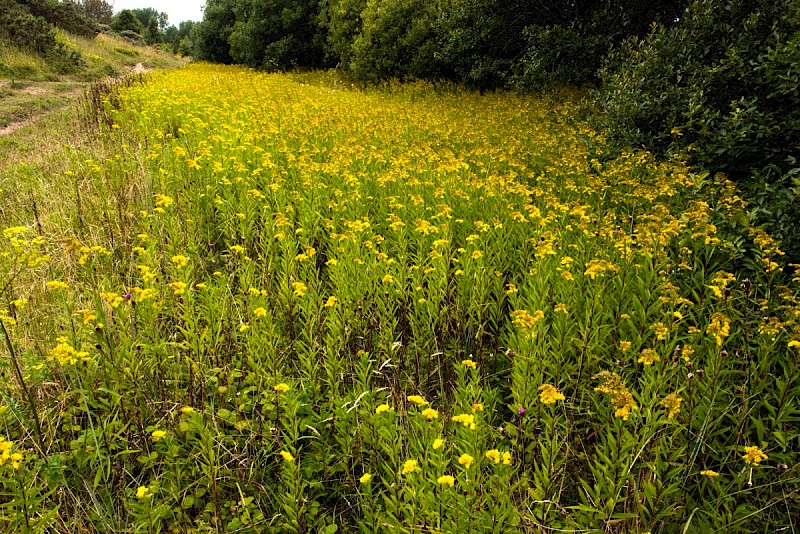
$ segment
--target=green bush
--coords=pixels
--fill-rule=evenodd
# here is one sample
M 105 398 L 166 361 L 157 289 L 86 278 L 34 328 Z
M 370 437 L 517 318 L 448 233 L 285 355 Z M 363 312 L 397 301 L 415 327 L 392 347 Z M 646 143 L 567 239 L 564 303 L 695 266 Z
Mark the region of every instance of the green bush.
M 619 145 L 644 146 L 659 154 L 686 150 L 692 162 L 713 172 L 720 171 L 737 180 L 759 207 L 752 214 L 762 221 L 767 217 L 774 226 L 776 213 L 785 221 L 772 228 L 775 234 L 791 241 L 800 220 L 790 189 L 800 151 L 800 4 L 794 0 L 697 0 L 689 7 L 676 26 L 668 30 L 658 26 L 644 40 L 631 39 L 609 56 L 600 74 L 604 87 L 596 94 L 602 114 L 601 125 Z M 771 205 L 770 198 L 784 206 Z
M 16 47 L 33 52 L 47 61 L 59 72 L 64 73 L 72 72 L 81 63 L 81 56 L 79 52 L 70 49 L 57 39 L 55 30 L 47 20 L 34 14 L 25 6 L 9 0 L 0 0 L 0 38 L 8 41 Z

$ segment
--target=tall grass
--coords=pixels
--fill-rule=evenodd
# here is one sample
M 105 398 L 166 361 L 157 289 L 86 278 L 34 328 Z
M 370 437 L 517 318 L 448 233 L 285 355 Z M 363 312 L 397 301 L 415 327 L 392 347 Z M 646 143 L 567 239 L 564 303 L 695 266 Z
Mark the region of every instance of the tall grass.
M 609 155 L 602 136 L 574 118 L 574 104 L 504 94 L 484 95 L 415 83 L 354 92 L 327 75 L 264 75 L 242 69 L 197 65 L 179 72 L 157 74 L 105 97 L 93 144 L 65 148 L 62 171 L 44 176 L 33 166 L 18 167 L 0 187 L 8 201 L 1 218 L 0 313 L 6 340 L 1 416 L 0 521 L 8 529 L 39 531 L 514 532 L 573 530 L 621 532 L 794 530 L 798 509 L 797 350 L 800 345 L 795 281 L 784 275 L 776 242 L 747 223 L 745 206 L 731 183 L 640 152 Z

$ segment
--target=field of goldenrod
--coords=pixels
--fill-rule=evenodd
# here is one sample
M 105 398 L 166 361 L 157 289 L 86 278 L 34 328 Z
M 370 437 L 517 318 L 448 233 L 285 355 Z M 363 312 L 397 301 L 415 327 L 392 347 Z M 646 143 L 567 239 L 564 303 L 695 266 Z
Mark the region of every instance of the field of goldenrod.
M 776 242 L 750 225 L 734 184 L 640 152 L 610 154 L 601 135 L 584 126 L 570 100 L 473 93 L 445 85 L 388 85 L 359 92 L 327 74 L 266 75 L 239 68 L 198 65 L 159 75 L 107 95 L 91 144 L 65 147 L 58 174 L 22 165 L 0 181 L 0 300 L 3 382 L 0 386 L 0 519 L 3 530 L 41 532 L 549 532 L 553 531 L 658 532 L 795 531 L 800 507 L 798 462 L 800 307 Z M 32 211 L 22 192 L 37 200 Z

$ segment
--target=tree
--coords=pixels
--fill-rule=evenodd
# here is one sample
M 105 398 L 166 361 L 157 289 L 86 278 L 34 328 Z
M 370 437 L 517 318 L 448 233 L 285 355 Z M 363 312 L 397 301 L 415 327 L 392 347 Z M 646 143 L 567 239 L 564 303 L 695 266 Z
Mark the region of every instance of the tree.
M 72 0 L 74 5 L 85 15 L 89 18 L 101 24 L 110 24 L 113 17 L 113 6 L 104 0 Z
M 161 33 L 159 29 L 159 25 L 156 17 L 151 17 L 148 22 L 144 30 L 143 36 L 148 44 L 152 45 L 161 42 Z
M 152 18 L 154 18 L 157 22 L 156 28 L 159 33 L 164 33 L 168 26 L 168 15 L 153 8 L 135 8 L 131 10 L 144 28 L 147 28 Z
M 144 32 L 144 27 L 135 15 L 132 10 L 125 9 L 116 14 L 112 20 L 111 27 L 114 31 L 119 32 L 127 31 L 134 32 L 140 35 Z
M 198 59 L 222 63 L 233 63 L 229 40 L 237 19 L 235 11 L 235 0 L 207 0 L 204 11 L 203 21 L 194 27 L 192 40 L 194 45 L 194 56 Z
M 317 23 L 319 12 L 318 0 L 238 0 L 235 10 L 236 20 L 229 38 L 231 56 L 234 61 L 254 67 L 287 68 L 297 65 L 318 67 L 324 65 L 324 36 Z

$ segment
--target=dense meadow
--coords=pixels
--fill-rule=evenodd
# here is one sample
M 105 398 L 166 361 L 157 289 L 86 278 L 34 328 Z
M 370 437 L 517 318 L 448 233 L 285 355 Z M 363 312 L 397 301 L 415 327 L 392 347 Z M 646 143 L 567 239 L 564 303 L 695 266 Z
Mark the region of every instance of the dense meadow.
M 798 285 L 773 238 L 749 224 L 747 208 L 731 181 L 641 152 L 610 153 L 603 136 L 580 121 L 573 98 L 471 93 L 449 85 L 423 83 L 354 89 L 331 73 L 271 74 L 200 64 L 94 93 L 83 109 L 86 142 L 68 144 L 46 162 L 15 164 L 0 176 L 0 337 L 0 530 L 12 532 L 795 532 L 800 514 L 798 351 L 800 347 Z

